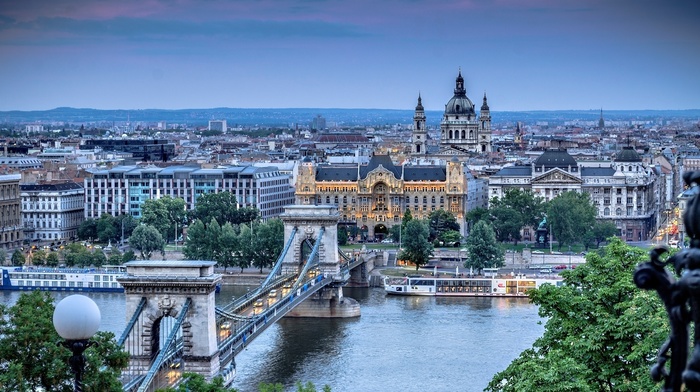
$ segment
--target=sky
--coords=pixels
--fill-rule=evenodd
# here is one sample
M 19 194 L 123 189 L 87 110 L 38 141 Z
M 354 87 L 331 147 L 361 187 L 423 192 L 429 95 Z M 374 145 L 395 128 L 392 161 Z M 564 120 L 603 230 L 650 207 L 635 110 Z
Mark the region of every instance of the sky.
M 0 0 L 0 110 L 44 110 L 60 107 L 109 109 L 264 108 L 345 108 L 414 109 L 419 93 L 426 110 L 442 110 L 453 94 L 457 73 L 461 70 L 469 98 L 479 107 L 485 93 L 492 111 L 599 109 L 609 110 L 700 109 L 700 0 L 217 0 Z

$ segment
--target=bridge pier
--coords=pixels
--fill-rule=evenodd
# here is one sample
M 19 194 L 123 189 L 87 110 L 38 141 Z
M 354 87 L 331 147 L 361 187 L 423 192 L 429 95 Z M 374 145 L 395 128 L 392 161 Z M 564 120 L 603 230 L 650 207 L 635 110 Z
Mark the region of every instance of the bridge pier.
M 339 219 L 339 214 L 336 206 L 326 205 L 293 205 L 285 207 L 285 212 L 280 216 L 285 226 L 285 239 L 290 237 L 293 230 L 297 228 L 299 232 L 294 241 L 291 251 L 287 253 L 283 261 L 282 268 L 282 274 L 300 274 L 309 256 L 308 251 L 315 246 L 317 241 L 321 241 L 319 245 L 318 262 L 318 273 L 324 276 L 333 277 L 334 283 L 324 288 L 299 304 L 284 317 L 314 317 L 333 318 L 356 317 L 360 316 L 360 307 L 356 300 L 343 295 L 342 286 L 348 281 L 347 270 L 341 270 L 337 242 L 337 227 Z M 323 228 L 324 234 L 320 235 Z
M 299 304 L 284 317 L 309 318 L 348 318 L 360 316 L 360 305 L 355 299 L 343 296 L 342 286 L 336 287 L 325 287 Z

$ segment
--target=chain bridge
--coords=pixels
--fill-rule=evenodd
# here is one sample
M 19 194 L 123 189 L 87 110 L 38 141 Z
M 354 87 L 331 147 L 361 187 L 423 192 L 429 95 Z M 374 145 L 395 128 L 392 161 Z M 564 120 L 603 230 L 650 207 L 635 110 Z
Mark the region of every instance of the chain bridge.
M 127 275 L 118 279 L 125 289 L 127 325 L 118 342 L 130 355 L 129 367 L 121 374 L 124 391 L 154 391 L 160 388 L 177 385 L 183 372 L 201 373 L 207 380 L 220 375 L 228 386 L 232 382 L 236 372 L 235 356 L 271 325 L 282 317 L 356 317 L 360 315 L 359 305 L 354 299 L 343 296 L 342 286 L 353 276 L 360 274 L 366 279 L 367 266 L 361 257 L 353 258 L 340 251 L 337 245 L 338 210 L 333 206 L 295 206 L 287 206 L 281 217 L 284 223 L 284 248 L 269 274 L 258 288 L 222 307 L 215 307 L 215 291 L 222 277 L 214 272 L 215 262 L 186 260 L 164 261 L 134 261 L 127 263 Z

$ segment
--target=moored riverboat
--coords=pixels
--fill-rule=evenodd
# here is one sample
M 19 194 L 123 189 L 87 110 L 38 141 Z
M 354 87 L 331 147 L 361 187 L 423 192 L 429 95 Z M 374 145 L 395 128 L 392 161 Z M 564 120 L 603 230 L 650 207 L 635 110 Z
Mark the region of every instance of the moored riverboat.
M 29 290 L 99 292 L 124 292 L 124 288 L 117 282 L 118 277 L 126 274 L 126 266 L 104 266 L 100 268 L 64 268 L 30 267 L 4 267 L 0 268 L 2 276 L 0 283 L 0 290 Z
M 563 280 L 551 278 L 531 278 L 523 276 L 511 277 L 497 277 L 489 278 L 469 277 L 445 278 L 429 276 L 411 276 L 407 277 L 384 277 L 384 287 L 387 294 L 398 295 L 423 296 L 450 296 L 463 297 L 486 296 L 521 297 L 526 297 L 529 290 L 539 287 L 544 284 L 551 284 L 558 286 L 563 284 Z

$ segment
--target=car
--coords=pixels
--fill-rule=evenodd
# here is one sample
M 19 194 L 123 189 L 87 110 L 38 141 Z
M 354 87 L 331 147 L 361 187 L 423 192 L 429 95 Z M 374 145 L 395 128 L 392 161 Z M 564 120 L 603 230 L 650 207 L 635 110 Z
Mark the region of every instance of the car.
M 554 267 L 555 269 L 560 270 L 567 269 L 567 265 L 563 264 L 562 265 L 558 265 Z
M 552 272 L 552 270 L 548 268 L 543 268 L 545 269 L 540 269 L 539 273 L 540 272 L 542 274 L 551 274 Z
M 292 284 L 290 283 L 285 283 L 282 287 L 282 291 L 283 295 L 285 295 L 291 290 L 292 286 Z
M 277 297 L 277 290 L 275 289 L 273 289 L 268 293 L 268 297 L 273 298 L 273 297 Z
M 262 309 L 264 305 L 264 303 L 263 299 L 258 299 L 254 302 L 253 309 L 253 314 L 257 315 L 258 314 L 262 312 Z
M 394 241 L 392 239 L 388 238 L 383 240 L 382 239 L 381 243 L 390 244 L 394 243 Z

